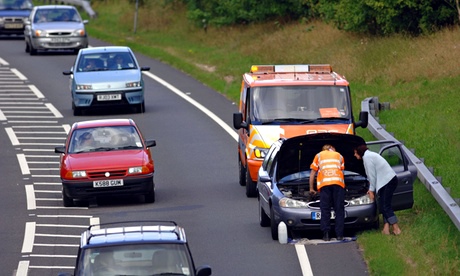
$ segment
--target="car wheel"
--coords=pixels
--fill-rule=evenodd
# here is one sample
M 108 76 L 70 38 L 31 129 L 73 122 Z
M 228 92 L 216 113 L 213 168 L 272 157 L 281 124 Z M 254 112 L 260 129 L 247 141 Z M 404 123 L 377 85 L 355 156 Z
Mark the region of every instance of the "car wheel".
M 37 51 L 38 52 L 35 48 L 34 49 L 32 45 L 29 45 L 29 52 L 31 56 L 36 55 L 37 55 Z
M 278 240 L 278 226 L 274 218 L 274 213 L 272 207 L 270 210 L 270 219 L 271 233 L 273 241 L 274 240 Z
M 261 227 L 266 227 L 270 226 L 270 219 L 265 212 L 260 203 L 260 199 L 259 202 L 259 222 Z
M 238 153 L 238 159 L 239 177 L 239 183 L 241 186 L 245 186 L 246 184 L 246 169 L 242 164 L 241 159 Z
M 25 52 L 28 53 L 30 52 L 30 47 L 28 43 L 26 42 Z
M 249 170 L 246 170 L 246 193 L 247 197 L 251 198 L 252 197 L 256 197 L 257 195 L 257 187 L 256 185 L 257 183 L 253 181 L 251 177 L 250 178 Z
M 152 181 L 152 189 L 150 193 L 149 191 L 149 193 L 145 195 L 145 202 L 150 203 L 154 203 L 155 201 L 155 194 L 154 185 Z
M 74 116 L 78 116 L 82 115 L 82 111 L 81 108 L 79 108 L 75 106 L 73 106 L 73 114 Z
M 62 191 L 63 206 L 66 207 L 70 207 L 74 206 L 74 203 L 73 199 L 67 196 L 66 195 L 64 189 Z

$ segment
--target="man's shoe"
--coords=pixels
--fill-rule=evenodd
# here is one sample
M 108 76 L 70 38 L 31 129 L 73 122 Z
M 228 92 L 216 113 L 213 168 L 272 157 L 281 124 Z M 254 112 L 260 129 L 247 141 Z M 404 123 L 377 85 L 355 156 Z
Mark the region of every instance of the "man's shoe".
M 339 241 L 343 241 L 344 239 L 344 237 L 342 236 L 337 236 L 337 240 Z
M 323 240 L 326 241 L 330 241 L 329 233 L 328 232 L 324 232 L 323 236 Z

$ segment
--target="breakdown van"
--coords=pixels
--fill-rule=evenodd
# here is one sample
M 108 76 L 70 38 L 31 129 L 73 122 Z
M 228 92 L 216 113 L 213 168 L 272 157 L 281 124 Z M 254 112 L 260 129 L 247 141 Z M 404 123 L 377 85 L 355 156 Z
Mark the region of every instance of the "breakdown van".
M 246 186 L 246 197 L 257 197 L 257 179 L 258 171 L 266 154 L 272 143 L 281 138 L 288 138 L 308 134 L 333 132 L 354 135 L 357 127 L 367 127 L 368 121 L 368 112 L 360 112 L 359 121 L 354 123 L 349 83 L 344 77 L 333 71 L 332 66 L 328 64 L 305 64 L 301 65 L 253 65 L 249 73 L 244 73 L 240 94 L 239 112 L 233 114 L 233 127 L 238 130 L 238 154 L 239 182 L 241 186 Z

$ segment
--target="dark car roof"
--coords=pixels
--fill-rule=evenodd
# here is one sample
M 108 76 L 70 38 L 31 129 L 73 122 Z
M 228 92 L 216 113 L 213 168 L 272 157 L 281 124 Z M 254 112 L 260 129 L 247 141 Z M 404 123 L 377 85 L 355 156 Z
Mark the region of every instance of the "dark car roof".
M 354 148 L 367 142 L 361 137 L 356 135 L 333 133 L 320 133 L 318 134 L 311 134 L 298 136 L 284 140 L 281 144 L 278 154 L 278 179 L 295 172 L 308 170 L 316 154 L 320 152 L 324 144 L 329 144 L 335 147 L 337 152 L 338 152 L 344 157 L 345 169 L 351 171 L 364 174 L 364 168 L 361 160 L 357 160 L 354 156 Z

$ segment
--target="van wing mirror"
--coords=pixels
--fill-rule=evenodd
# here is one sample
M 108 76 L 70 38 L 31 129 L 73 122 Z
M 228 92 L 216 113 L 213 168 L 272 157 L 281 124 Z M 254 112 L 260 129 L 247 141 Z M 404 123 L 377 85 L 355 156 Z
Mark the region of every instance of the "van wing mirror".
M 355 128 L 359 127 L 366 128 L 368 125 L 368 112 L 366 111 L 361 111 L 359 115 L 359 121 L 355 123 Z
M 246 130 L 248 126 L 246 122 L 244 121 L 243 120 L 243 114 L 241 113 L 233 113 L 233 127 L 236 129 L 245 128 Z

